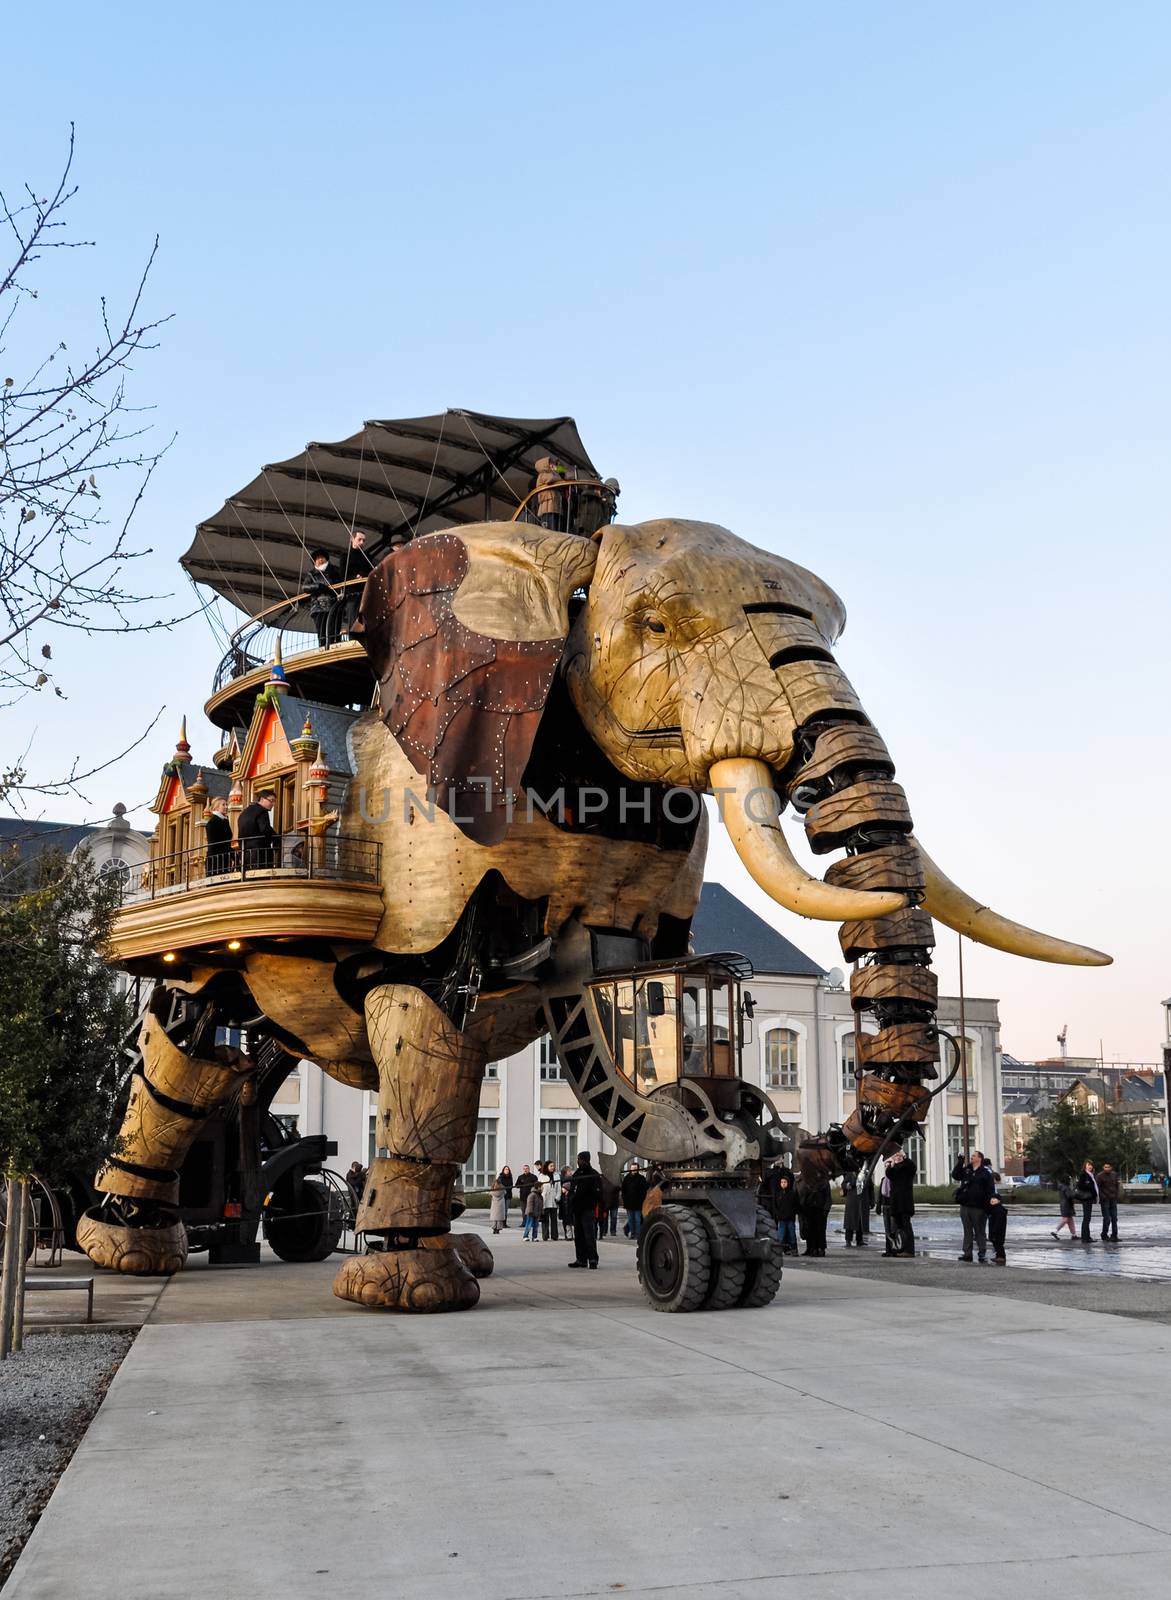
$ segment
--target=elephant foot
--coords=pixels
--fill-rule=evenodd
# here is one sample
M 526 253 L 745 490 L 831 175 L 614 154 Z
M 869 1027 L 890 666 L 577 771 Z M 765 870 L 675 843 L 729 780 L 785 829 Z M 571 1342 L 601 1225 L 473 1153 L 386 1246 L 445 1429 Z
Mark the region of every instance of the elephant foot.
M 177 1219 L 154 1226 L 123 1225 L 89 1211 L 82 1217 L 76 1229 L 76 1244 L 96 1265 L 122 1273 L 147 1276 L 172 1274 L 181 1270 L 187 1259 L 187 1235 L 183 1223 Z
M 424 1240 L 418 1248 L 378 1251 L 346 1259 L 339 1268 L 332 1288 L 336 1297 L 364 1306 L 419 1313 L 465 1310 L 474 1306 L 481 1297 L 478 1283 L 454 1246 L 450 1234 Z
M 441 1247 L 448 1243 L 465 1267 L 478 1279 L 490 1277 L 494 1269 L 494 1258 L 488 1244 L 476 1233 L 457 1233 L 422 1241 L 425 1248 Z

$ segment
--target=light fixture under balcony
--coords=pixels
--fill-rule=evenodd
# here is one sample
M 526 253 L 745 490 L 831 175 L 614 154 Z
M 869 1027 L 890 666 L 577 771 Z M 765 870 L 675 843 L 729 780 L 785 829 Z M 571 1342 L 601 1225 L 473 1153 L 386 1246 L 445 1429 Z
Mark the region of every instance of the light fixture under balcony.
M 226 948 L 232 952 L 238 952 L 242 947 L 242 942 L 238 939 L 232 939 L 227 942 Z
M 167 952 L 163 954 L 162 959 L 165 963 L 174 963 L 177 959 L 175 952 Z

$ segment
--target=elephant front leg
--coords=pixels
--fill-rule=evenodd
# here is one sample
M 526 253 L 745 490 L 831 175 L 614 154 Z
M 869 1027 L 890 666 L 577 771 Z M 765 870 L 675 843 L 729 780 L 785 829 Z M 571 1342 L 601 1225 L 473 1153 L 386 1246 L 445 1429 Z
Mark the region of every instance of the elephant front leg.
M 198 1053 L 215 1020 L 210 1007 L 196 1024 L 186 1049 L 176 1044 L 153 1012 L 145 1018 L 140 1035 L 140 1066 L 136 1069 L 117 1149 L 95 1179 L 95 1188 L 107 1198 L 83 1216 L 75 1232 L 78 1246 L 98 1265 L 129 1274 L 147 1275 L 178 1272 L 187 1260 L 186 1229 L 177 1214 L 180 1167 L 204 1120 L 227 1100 L 251 1068 L 245 1057 L 237 1067 L 203 1057 Z
M 474 1144 L 485 1056 L 420 989 L 394 983 L 371 990 L 365 1004 L 368 1036 L 379 1074 L 378 1154 L 371 1164 L 355 1227 L 367 1235 L 367 1253 L 344 1261 L 335 1279 L 334 1294 L 363 1305 L 418 1312 L 467 1309 L 479 1300 L 479 1285 L 463 1259 L 460 1241 L 449 1232 L 454 1183 Z M 478 1263 L 477 1276 L 486 1276 L 491 1264 Z

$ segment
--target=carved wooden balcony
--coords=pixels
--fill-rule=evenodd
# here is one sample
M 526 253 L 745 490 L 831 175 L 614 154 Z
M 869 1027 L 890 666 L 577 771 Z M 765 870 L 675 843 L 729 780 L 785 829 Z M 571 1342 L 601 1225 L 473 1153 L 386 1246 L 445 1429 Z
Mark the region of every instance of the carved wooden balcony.
M 210 856 L 206 845 L 155 859 L 129 872 L 111 938 L 111 955 L 117 962 L 142 964 L 143 958 L 196 962 L 240 948 L 244 942 L 326 937 L 366 944 L 372 939 L 382 917 L 381 845 L 372 839 L 333 833 L 282 841 L 279 861 L 250 842 L 243 850 L 236 843 L 222 855 Z

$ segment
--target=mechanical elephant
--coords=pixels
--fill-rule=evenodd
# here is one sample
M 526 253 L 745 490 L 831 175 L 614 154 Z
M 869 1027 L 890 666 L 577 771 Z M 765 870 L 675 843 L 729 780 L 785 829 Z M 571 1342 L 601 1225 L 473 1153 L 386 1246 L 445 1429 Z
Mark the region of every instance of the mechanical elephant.
M 836 1169 L 858 1165 L 925 1116 L 938 1058 L 932 916 L 978 941 L 1036 959 L 1098 965 L 1109 958 L 1007 921 L 952 885 L 917 842 L 891 757 L 831 652 L 845 622 L 842 603 L 816 575 L 710 524 L 668 519 L 610 527 L 592 539 L 512 523 L 469 526 L 417 538 L 389 555 L 367 582 L 358 625 L 379 688 L 378 703 L 350 731 L 353 784 L 341 826 L 382 840 L 383 920 L 369 947 L 252 951 L 243 975 L 256 1006 L 330 1073 L 378 1090 L 377 1141 L 358 1220 L 373 1247 L 341 1265 L 334 1293 L 363 1304 L 419 1311 L 474 1305 L 479 1287 L 449 1224 L 452 1186 L 473 1145 L 483 1068 L 546 1031 L 545 993 L 586 939 L 616 939 L 648 961 L 685 957 L 707 849 L 704 795 L 713 795 L 741 860 L 765 892 L 790 912 L 839 922 L 854 1006 L 878 1022 L 877 1033 L 859 1034 L 862 1076 L 856 1111 L 808 1148 L 805 1159 Z M 821 880 L 803 871 L 780 826 L 787 805 L 800 815 L 814 853 L 841 852 Z

